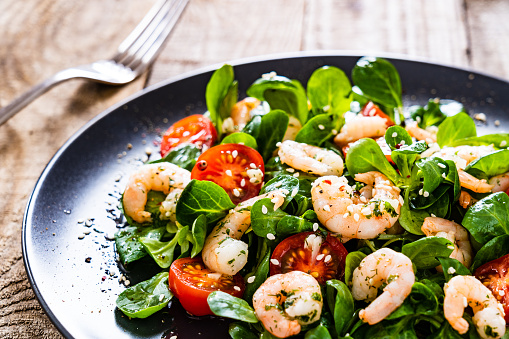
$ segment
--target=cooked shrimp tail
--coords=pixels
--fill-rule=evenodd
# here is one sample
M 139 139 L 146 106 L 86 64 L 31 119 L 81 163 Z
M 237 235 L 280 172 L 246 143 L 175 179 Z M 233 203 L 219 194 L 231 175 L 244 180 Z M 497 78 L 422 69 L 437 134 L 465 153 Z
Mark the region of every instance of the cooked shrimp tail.
M 352 289 L 352 294 L 355 300 L 374 300 L 369 306 L 359 312 L 359 318 L 371 325 L 378 323 L 384 319 L 403 303 L 403 302 L 410 293 L 415 280 L 415 275 L 413 269 L 411 260 L 403 254 L 388 248 L 383 248 L 365 257 L 353 272 Z M 382 286 L 383 282 L 387 284 L 382 293 L 377 297 L 378 288 Z
M 502 306 L 493 295 L 491 291 L 479 280 L 472 276 L 463 276 L 459 275 L 452 278 L 449 282 L 445 284 L 444 291 L 445 295 L 444 302 L 444 313 L 445 317 L 450 324 L 458 333 L 463 334 L 467 332 L 469 327 L 468 323 L 463 317 L 464 310 L 467 306 L 471 307 L 474 313 L 473 321 L 479 334 L 483 339 L 492 338 L 500 338 L 505 334 L 506 324 L 504 317 L 504 311 Z
M 320 285 L 315 278 L 308 274 L 300 271 L 293 271 L 283 274 L 277 274 L 270 277 L 260 286 L 253 296 L 253 306 L 257 316 L 267 331 L 279 338 L 284 338 L 298 334 L 301 330 L 301 326 L 313 323 L 320 319 L 323 303 Z

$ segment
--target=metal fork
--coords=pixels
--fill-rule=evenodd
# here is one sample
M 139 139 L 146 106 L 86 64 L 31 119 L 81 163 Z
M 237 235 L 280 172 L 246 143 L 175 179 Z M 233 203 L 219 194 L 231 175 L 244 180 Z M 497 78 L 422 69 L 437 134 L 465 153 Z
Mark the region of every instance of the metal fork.
M 120 45 L 115 56 L 109 60 L 101 60 L 85 65 L 70 68 L 60 71 L 44 81 L 36 85 L 6 106 L 0 109 L 0 125 L 6 121 L 38 97 L 56 85 L 73 78 L 81 78 L 112 85 L 122 85 L 130 82 L 145 72 L 161 51 L 163 45 L 187 4 L 189 0 L 159 0 L 149 11 L 143 19 Z

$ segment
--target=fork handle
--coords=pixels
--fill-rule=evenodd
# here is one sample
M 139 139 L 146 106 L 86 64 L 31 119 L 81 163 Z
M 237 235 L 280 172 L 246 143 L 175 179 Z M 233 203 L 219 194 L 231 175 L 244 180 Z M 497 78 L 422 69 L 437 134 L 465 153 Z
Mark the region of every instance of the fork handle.
M 41 95 L 45 93 L 50 89 L 56 85 L 62 82 L 70 79 L 74 77 L 69 74 L 68 70 L 62 70 L 49 78 L 40 83 L 36 85 L 4 107 L 0 108 L 0 125 L 1 125 Z

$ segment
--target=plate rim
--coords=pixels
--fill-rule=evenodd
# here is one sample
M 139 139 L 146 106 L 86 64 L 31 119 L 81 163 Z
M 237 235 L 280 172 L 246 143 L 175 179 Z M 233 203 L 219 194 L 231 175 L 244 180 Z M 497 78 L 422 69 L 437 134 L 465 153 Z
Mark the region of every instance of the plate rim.
M 27 224 L 30 212 L 33 207 L 33 199 L 40 190 L 42 183 L 56 162 L 69 146 L 94 124 L 119 108 L 148 93 L 182 80 L 218 69 L 225 64 L 234 66 L 246 65 L 254 63 L 286 59 L 293 59 L 305 57 L 313 58 L 326 57 L 356 57 L 371 56 L 434 66 L 442 67 L 448 69 L 462 71 L 492 79 L 509 85 L 509 79 L 507 79 L 476 70 L 471 67 L 455 66 L 445 63 L 431 61 L 427 58 L 396 53 L 378 52 L 365 53 L 359 50 L 313 50 L 311 51 L 302 51 L 278 53 L 233 59 L 228 61 L 216 63 L 183 73 L 158 82 L 140 90 L 119 101 L 101 112 L 88 121 L 71 135 L 59 148 L 47 163 L 36 182 L 28 199 L 23 214 L 21 235 L 22 255 L 25 269 L 31 288 L 41 307 L 58 331 L 66 338 L 74 338 L 53 313 L 34 280 L 27 253 Z

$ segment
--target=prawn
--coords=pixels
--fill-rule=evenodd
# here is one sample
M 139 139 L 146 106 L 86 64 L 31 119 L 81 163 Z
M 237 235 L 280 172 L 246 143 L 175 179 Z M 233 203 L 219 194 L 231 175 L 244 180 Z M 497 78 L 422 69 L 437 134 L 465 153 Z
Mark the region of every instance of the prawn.
M 283 274 L 277 274 L 269 277 L 256 291 L 253 296 L 253 307 L 258 318 L 262 323 L 266 330 L 278 338 L 284 338 L 298 334 L 301 330 L 301 326 L 310 324 L 316 321 L 320 318 L 323 304 L 323 300 L 320 286 L 316 279 L 309 274 L 299 271 L 293 271 Z
M 468 305 L 472 308 L 474 315 L 472 319 L 479 335 L 483 338 L 499 338 L 504 335 L 506 327 L 506 323 L 504 319 L 504 311 L 502 306 L 493 295 L 491 291 L 479 280 L 472 276 L 467 276 L 457 275 L 450 280 L 444 287 L 445 298 L 443 303 L 445 317 L 452 327 L 461 334 L 467 333 L 469 326 L 468 322 L 463 317 L 464 310 Z
M 405 126 L 405 130 L 408 132 L 411 137 L 413 137 L 418 140 L 422 140 L 427 141 L 425 142 L 429 144 L 436 143 L 437 139 L 436 132 L 437 134 L 436 126 L 435 128 L 431 130 L 427 129 L 423 129 L 419 127 L 417 122 L 415 121 L 409 121 L 411 122 L 407 122 Z
M 478 200 L 474 198 L 467 192 L 462 190 L 458 201 L 460 205 L 461 206 L 465 209 L 469 208 L 470 207 L 475 204 Z
M 176 190 L 183 190 L 190 181 L 190 172 L 171 163 L 165 162 L 149 164 L 142 165 L 140 169 L 131 175 L 129 179 L 125 190 L 122 197 L 124 212 L 135 221 L 139 223 L 151 222 L 152 218 L 151 213 L 144 210 L 147 202 L 147 195 L 150 190 L 160 191 L 167 194 Z
M 465 170 L 458 169 L 458 175 L 461 186 L 474 192 L 479 193 L 486 193 L 491 192 L 494 186 L 489 184 L 486 179 L 479 179 L 464 171 Z
M 490 179 L 488 184 L 493 185 L 492 192 L 496 192 L 505 191 L 509 190 L 509 172 L 503 174 L 495 176 L 491 178 Z
M 452 221 L 436 217 L 426 217 L 421 229 L 427 237 L 436 236 L 446 238 L 454 244 L 454 249 L 450 256 L 450 257 L 458 260 L 466 267 L 470 267 L 472 260 L 473 253 L 469 238 L 469 233 L 464 227 Z
M 250 207 L 257 201 L 263 198 L 270 198 L 275 205 L 274 210 L 283 205 L 286 194 L 281 190 L 275 190 L 250 199 L 243 202 L 238 205 L 222 220 L 217 224 L 205 240 L 204 246 L 202 250 L 202 258 L 206 266 L 214 272 L 230 275 L 234 275 L 240 271 L 247 262 L 248 254 L 248 244 L 239 240 L 251 224 L 251 214 Z
M 491 145 L 487 146 L 473 146 L 463 145 L 465 146 L 448 147 L 444 147 L 430 156 L 434 157 L 438 157 L 447 160 L 452 160 L 456 165 L 458 169 L 464 170 L 468 164 L 477 159 L 483 156 L 494 152 L 495 148 Z
M 296 136 L 302 127 L 302 126 L 299 120 L 293 116 L 289 116 L 289 121 L 287 129 L 283 138 L 283 142 L 287 140 L 295 140 Z
M 356 192 L 354 187 L 349 185 L 346 177 L 324 176 L 314 181 L 311 191 L 312 203 L 319 220 L 327 229 L 340 235 L 345 242 L 351 238 L 364 239 L 372 239 L 394 225 L 398 219 L 403 200 L 400 194 L 400 189 L 392 184 L 384 174 L 375 171 L 355 175 L 355 180 L 368 184 L 360 192 Z
M 372 325 L 377 323 L 384 319 L 402 304 L 405 299 L 410 293 L 415 280 L 415 276 L 411 260 L 403 254 L 388 248 L 382 248 L 370 254 L 363 259 L 357 268 L 353 271 L 352 290 L 352 294 L 355 300 L 374 300 L 369 306 L 359 312 L 359 319 Z M 385 282 L 387 283 L 382 293 L 377 297 L 378 288 Z
M 338 146 L 342 147 L 348 144 L 348 143 L 356 141 L 362 138 L 375 138 L 384 136 L 387 128 L 387 120 L 378 116 L 369 116 L 357 115 L 346 121 L 340 131 L 340 133 L 335 136 L 334 141 Z
M 260 101 L 257 99 L 252 97 L 248 97 L 236 103 L 233 107 L 230 115 L 233 121 L 234 130 L 238 131 L 242 130 L 245 125 L 249 122 L 251 118 L 250 114 L 251 110 L 252 110 L 260 105 Z
M 301 171 L 313 174 L 322 175 L 340 175 L 343 173 L 344 165 L 343 160 L 340 155 L 330 150 L 310 145 L 304 143 L 300 143 L 290 140 L 285 140 L 279 147 L 278 154 L 281 160 L 281 162 Z

